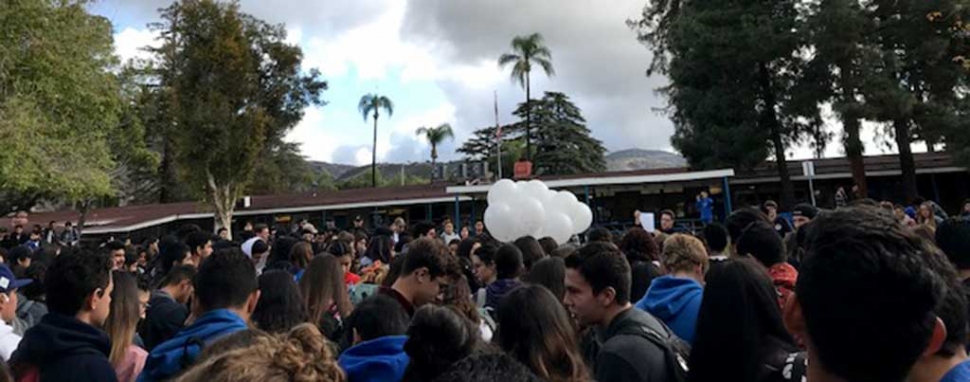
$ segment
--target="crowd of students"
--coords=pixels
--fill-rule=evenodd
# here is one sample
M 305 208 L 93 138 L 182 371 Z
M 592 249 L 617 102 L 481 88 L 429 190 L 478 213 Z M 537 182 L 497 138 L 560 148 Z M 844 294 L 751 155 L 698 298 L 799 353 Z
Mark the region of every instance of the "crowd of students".
M 161 239 L 148 239 L 138 246 L 112 241 L 98 248 L 67 246 L 49 253 L 18 243 L 3 254 L 0 275 L 0 354 L 5 363 L 0 381 L 536 381 L 664 382 L 695 381 L 842 381 L 937 382 L 970 381 L 970 362 L 967 355 L 970 278 L 970 221 L 965 217 L 934 218 L 938 213 L 917 220 L 934 223 L 929 234 L 897 215 L 895 207 L 864 200 L 827 212 L 805 205 L 795 206 L 790 229 L 778 220 L 774 205 L 736 210 L 723 223 L 711 222 L 695 233 L 676 229 L 667 221 L 654 234 L 636 226 L 619 236 L 600 228 L 587 232 L 583 246 L 527 236 L 506 244 L 491 239 L 482 225 L 456 232 L 451 222 L 406 224 L 402 219 L 370 231 L 359 220 L 346 231 L 316 228 L 305 221 L 286 229 L 249 224 L 234 242 L 224 230 L 211 235 L 190 224 Z

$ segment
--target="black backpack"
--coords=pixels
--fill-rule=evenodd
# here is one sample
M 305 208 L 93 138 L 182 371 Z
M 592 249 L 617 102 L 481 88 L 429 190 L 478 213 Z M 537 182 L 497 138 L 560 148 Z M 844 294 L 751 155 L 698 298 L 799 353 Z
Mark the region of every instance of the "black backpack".
M 665 361 L 667 369 L 668 380 L 672 382 L 687 382 L 689 371 L 688 363 L 690 352 L 690 346 L 687 342 L 676 336 L 666 324 L 652 316 L 650 316 L 653 321 L 653 325 L 647 324 L 643 324 L 636 326 L 628 326 L 621 329 L 616 335 L 634 335 L 642 337 L 650 341 L 664 351 Z

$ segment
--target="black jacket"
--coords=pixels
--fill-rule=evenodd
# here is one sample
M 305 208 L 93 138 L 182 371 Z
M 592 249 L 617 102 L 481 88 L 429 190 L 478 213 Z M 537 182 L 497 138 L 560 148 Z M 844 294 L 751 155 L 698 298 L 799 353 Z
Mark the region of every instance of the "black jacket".
M 108 359 L 110 351 L 110 340 L 102 330 L 82 322 L 73 317 L 51 312 L 43 317 L 40 323 L 27 331 L 18 348 L 11 357 L 10 364 L 16 380 L 30 373 L 39 372 L 39 381 L 79 382 L 84 381 L 117 381 L 116 374 Z
M 598 327 L 589 331 L 583 341 L 584 357 L 594 372 L 594 379 L 599 382 L 662 382 L 673 381 L 674 376 L 669 375 L 664 349 L 642 336 L 622 333 L 637 332 L 630 328 L 645 326 L 659 330 L 669 331 L 655 318 L 648 313 L 632 307 L 615 317 L 607 328 Z
M 153 292 L 149 301 L 149 306 L 146 311 L 146 317 L 139 329 L 139 334 L 144 342 L 145 350 L 150 352 L 156 346 L 172 338 L 184 327 L 184 323 L 189 314 L 187 307 L 179 303 L 166 293 L 161 291 Z

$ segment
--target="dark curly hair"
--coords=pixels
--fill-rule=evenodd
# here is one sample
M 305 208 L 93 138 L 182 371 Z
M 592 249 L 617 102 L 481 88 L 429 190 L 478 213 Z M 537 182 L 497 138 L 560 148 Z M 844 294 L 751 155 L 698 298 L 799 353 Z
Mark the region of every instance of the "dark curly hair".
M 624 253 L 629 263 L 659 261 L 659 249 L 652 235 L 643 229 L 635 227 L 628 231 L 623 237 L 619 246 L 620 250 Z

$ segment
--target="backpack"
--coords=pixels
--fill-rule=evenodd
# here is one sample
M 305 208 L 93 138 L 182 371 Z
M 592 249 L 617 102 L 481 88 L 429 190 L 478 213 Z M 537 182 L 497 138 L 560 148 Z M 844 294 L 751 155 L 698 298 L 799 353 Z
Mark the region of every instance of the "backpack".
M 667 369 L 668 380 L 676 382 L 687 382 L 689 371 L 688 362 L 690 351 L 690 345 L 680 338 L 676 336 L 666 324 L 652 316 L 650 317 L 655 321 L 655 325 L 642 324 L 637 326 L 628 326 L 621 329 L 616 335 L 634 335 L 647 339 L 658 347 L 663 350 Z

